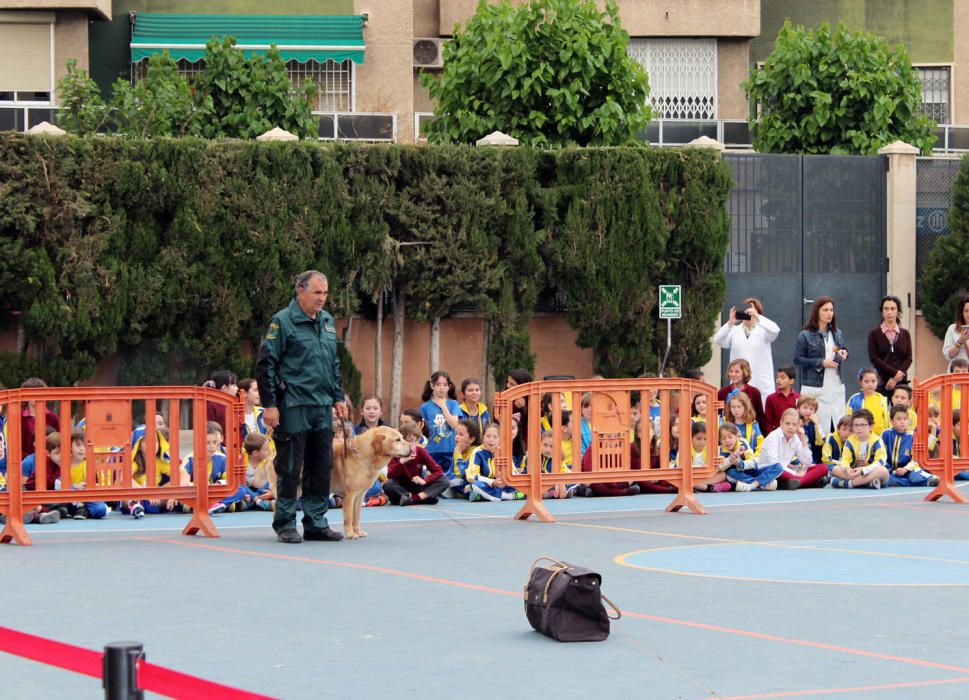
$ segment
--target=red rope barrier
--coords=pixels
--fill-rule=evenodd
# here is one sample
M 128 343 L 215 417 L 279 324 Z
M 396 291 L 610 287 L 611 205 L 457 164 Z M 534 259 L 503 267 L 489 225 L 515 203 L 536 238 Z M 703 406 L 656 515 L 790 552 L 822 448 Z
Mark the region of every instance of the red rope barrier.
M 0 626 L 0 651 L 80 674 L 101 679 L 103 675 L 103 653 L 70 644 L 59 642 Z M 138 688 L 173 698 L 184 700 L 276 700 L 272 697 L 238 689 L 192 676 L 141 660 L 138 664 Z

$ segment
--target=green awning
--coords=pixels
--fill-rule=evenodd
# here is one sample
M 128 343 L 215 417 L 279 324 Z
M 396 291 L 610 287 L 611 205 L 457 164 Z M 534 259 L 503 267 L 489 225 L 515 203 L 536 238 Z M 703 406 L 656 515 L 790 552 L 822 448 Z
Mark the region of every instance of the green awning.
M 235 36 L 237 44 L 247 56 L 266 52 L 272 45 L 276 45 L 284 59 L 305 62 L 311 60 L 323 61 L 330 59 L 339 62 L 349 59 L 358 64 L 364 63 L 363 17 L 359 15 L 324 16 L 254 15 L 202 15 L 138 13 L 135 17 L 131 43 L 131 61 L 136 62 L 168 49 L 174 59 L 201 60 L 204 56 L 206 43 L 213 37 Z

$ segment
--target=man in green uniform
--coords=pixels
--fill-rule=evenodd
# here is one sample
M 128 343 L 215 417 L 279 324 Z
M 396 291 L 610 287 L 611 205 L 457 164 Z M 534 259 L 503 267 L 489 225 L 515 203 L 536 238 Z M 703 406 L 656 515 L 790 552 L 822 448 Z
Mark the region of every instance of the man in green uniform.
M 272 318 L 258 353 L 256 375 L 266 425 L 274 429 L 273 436 L 277 450 L 275 465 L 277 476 L 276 508 L 273 523 L 279 542 L 299 543 L 305 540 L 341 541 L 343 535 L 329 528 L 326 516 L 332 468 L 332 408 L 343 420 L 347 413 L 341 382 L 334 318 L 323 309 L 328 297 L 328 281 L 322 273 L 311 270 L 299 275 L 296 281 L 296 298 Z M 302 483 L 303 536 L 297 531 L 296 523 L 297 487 Z

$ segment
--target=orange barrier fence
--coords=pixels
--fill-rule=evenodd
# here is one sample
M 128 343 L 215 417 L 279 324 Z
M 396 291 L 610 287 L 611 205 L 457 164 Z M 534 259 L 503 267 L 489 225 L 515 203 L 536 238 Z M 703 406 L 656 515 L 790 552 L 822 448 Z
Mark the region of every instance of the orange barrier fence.
M 957 503 L 965 503 L 969 501 L 954 485 L 956 473 L 969 469 L 969 422 L 966 418 L 969 407 L 969 374 L 947 374 L 933 377 L 923 382 L 915 381 L 913 386 L 914 404 L 919 423 L 914 435 L 913 448 L 913 461 L 940 478 L 940 484 L 925 497 L 926 501 L 935 501 L 947 496 Z M 938 456 L 930 457 L 929 442 L 933 437 L 928 429 L 929 404 L 936 404 L 940 410 L 938 442 Z M 961 419 L 957 436 L 953 434 L 954 426 L 952 416 L 954 410 L 959 410 Z
M 717 388 L 703 382 L 678 378 L 660 378 L 597 380 L 549 381 L 520 384 L 495 396 L 495 417 L 500 422 L 501 445 L 496 461 L 501 480 L 525 494 L 527 501 L 515 517 L 525 520 L 532 515 L 545 522 L 555 521 L 543 503 L 543 494 L 556 484 L 665 481 L 677 486 L 677 494 L 666 510 L 677 511 L 685 506 L 695 513 L 706 513 L 693 493 L 694 483 L 712 476 L 716 472 L 718 417 Z M 690 417 L 693 398 L 698 395 L 706 397 L 705 421 L 707 441 L 706 455 L 702 465 L 693 466 Z M 573 408 L 569 431 L 574 461 L 571 472 L 562 470 L 562 398 L 571 394 Z M 527 417 L 518 428 L 525 434 L 528 459 L 524 473 L 514 468 L 512 457 L 513 444 L 511 418 L 516 413 Z M 547 472 L 541 468 L 542 398 L 550 399 L 546 429 L 553 433 L 551 464 Z M 581 469 L 582 419 L 582 396 L 590 393 L 588 428 L 591 433 L 589 472 Z M 631 392 L 639 392 L 641 409 L 638 434 L 634 434 L 631 403 Z M 680 420 L 677 458 L 670 462 L 674 419 Z M 650 418 L 651 399 L 658 399 L 660 414 L 657 426 Z M 659 467 L 650 466 L 655 460 Z
M 19 389 L 0 392 L 0 404 L 7 413 L 7 490 L 0 492 L 0 512 L 6 516 L 6 524 L 0 534 L 0 543 L 32 544 L 23 524 L 24 511 L 39 505 L 108 501 L 175 500 L 192 508 L 193 514 L 182 533 L 190 536 L 200 532 L 209 537 L 219 537 L 207 508 L 237 491 L 245 478 L 245 467 L 241 457 L 241 428 L 244 418 L 244 400 L 216 390 L 198 387 L 106 387 Z M 206 445 L 207 406 L 210 402 L 223 407 L 227 418 L 225 484 L 209 484 Z M 179 428 L 183 401 L 192 401 L 194 483 L 189 483 L 180 472 Z M 22 420 L 34 420 L 35 490 L 24 490 L 22 435 Z M 71 454 L 71 426 L 84 419 L 86 456 L 83 481 L 72 483 Z M 61 468 L 45 458 L 48 415 L 52 404 L 60 424 Z M 168 454 L 157 454 L 161 434 L 153 429 L 155 416 L 162 404 L 167 404 L 169 424 L 173 431 Z M 141 458 L 134 455 L 132 441 L 134 404 L 143 405 L 147 421 Z M 48 478 L 52 469 L 60 469 L 59 484 Z

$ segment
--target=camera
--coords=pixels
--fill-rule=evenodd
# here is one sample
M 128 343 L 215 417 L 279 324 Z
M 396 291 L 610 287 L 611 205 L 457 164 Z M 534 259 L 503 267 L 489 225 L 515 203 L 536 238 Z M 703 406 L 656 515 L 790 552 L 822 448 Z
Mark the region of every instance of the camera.
M 735 312 L 735 316 L 738 321 L 746 321 L 751 319 L 750 314 L 745 310 L 739 310 Z

